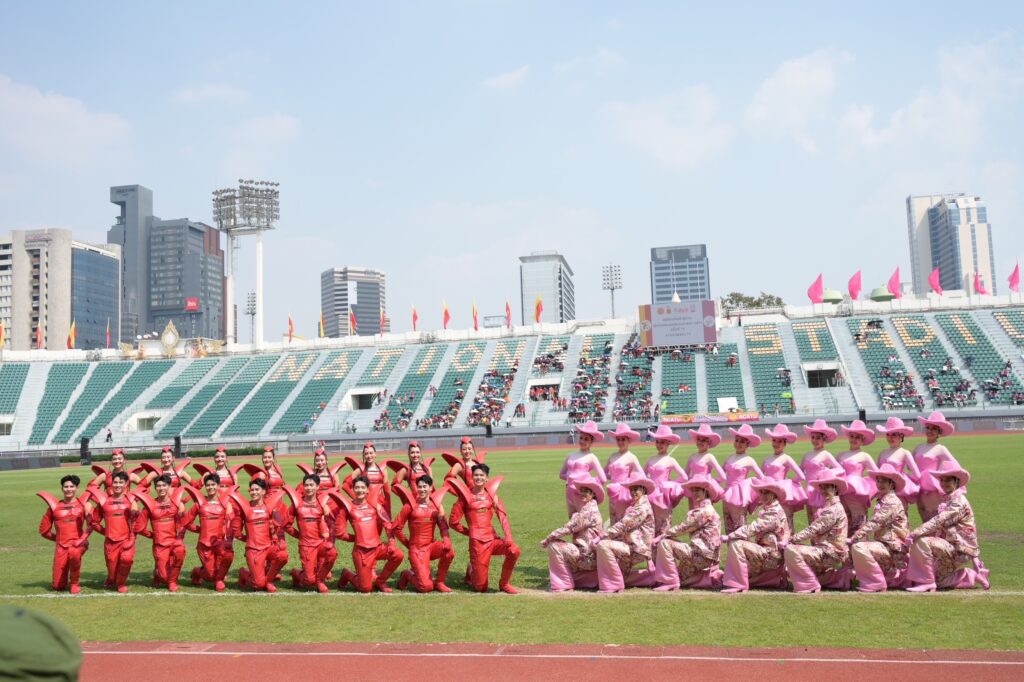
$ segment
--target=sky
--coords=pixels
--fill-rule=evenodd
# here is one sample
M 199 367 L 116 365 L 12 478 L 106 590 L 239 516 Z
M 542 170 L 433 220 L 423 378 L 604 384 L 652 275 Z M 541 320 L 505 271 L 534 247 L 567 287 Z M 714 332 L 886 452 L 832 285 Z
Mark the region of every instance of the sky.
M 409 331 L 415 304 L 422 329 L 441 328 L 442 301 L 449 303 L 453 327 L 469 327 L 474 298 L 482 315 L 503 315 L 506 299 L 519 319 L 519 256 L 546 249 L 562 252 L 575 272 L 578 319 L 609 317 L 609 296 L 600 287 L 601 265 L 620 264 L 624 288 L 615 296 L 619 316 L 650 300 L 648 261 L 651 247 L 707 243 L 713 296 L 765 291 L 805 305 L 807 287 L 821 271 L 826 286 L 844 290 L 848 277 L 862 269 L 865 290 L 884 283 L 897 265 L 910 280 L 905 197 L 960 190 L 984 198 L 992 224 L 998 289 L 1024 254 L 1024 41 L 1021 3 L 916 3 L 728 3 L 491 2 L 275 3 L 0 3 L 0 229 L 70 228 L 82 241 L 103 242 L 118 210 L 109 203 L 109 186 L 140 183 L 153 190 L 156 215 L 211 222 L 210 191 L 250 178 L 281 182 L 281 223 L 265 240 L 266 338 L 279 339 L 292 315 L 298 335 L 316 336 L 322 270 L 346 265 L 379 268 L 387 275 L 387 310 L 394 331 Z M 238 301 L 255 286 L 255 248 L 245 239 L 239 253 Z M 249 336 L 245 319 L 238 323 L 242 342 Z

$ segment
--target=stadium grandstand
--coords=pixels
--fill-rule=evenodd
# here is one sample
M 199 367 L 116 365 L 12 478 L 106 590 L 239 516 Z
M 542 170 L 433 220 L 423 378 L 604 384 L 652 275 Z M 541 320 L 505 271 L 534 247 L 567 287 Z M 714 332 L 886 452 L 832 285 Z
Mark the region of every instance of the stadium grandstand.
M 696 422 L 777 421 L 915 414 L 936 409 L 964 417 L 998 414 L 1020 422 L 1024 416 L 1024 309 L 1018 304 L 936 308 L 922 300 L 838 307 L 826 316 L 818 309 L 788 307 L 767 312 L 743 311 L 741 326 L 737 315 L 717 317 L 717 343 L 678 347 L 643 347 L 636 322 L 624 320 L 577 321 L 570 324 L 403 334 L 272 344 L 260 354 L 242 345 L 229 353 L 219 344 L 204 345 L 188 340 L 166 349 L 156 340 L 108 351 L 6 351 L 0 363 L 0 448 L 3 452 L 72 451 L 87 437 L 96 451 L 112 446 L 146 448 L 180 438 L 186 447 L 200 449 L 212 444 L 329 441 L 436 436 L 475 432 L 564 434 L 578 421 L 687 424 Z

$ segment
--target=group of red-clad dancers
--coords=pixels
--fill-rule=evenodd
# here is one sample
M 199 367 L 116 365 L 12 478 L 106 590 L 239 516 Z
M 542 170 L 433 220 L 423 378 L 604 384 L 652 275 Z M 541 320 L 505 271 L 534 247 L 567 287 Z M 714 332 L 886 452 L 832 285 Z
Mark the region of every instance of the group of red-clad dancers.
M 629 448 L 641 437 L 624 423 L 608 434 L 618 447 L 603 466 L 591 447 L 606 437 L 592 421 L 579 426 L 579 450 L 568 455 L 559 476 L 565 481 L 569 521 L 540 542 L 549 554 L 550 591 L 597 588 L 602 592 L 618 592 L 628 587 L 651 587 L 662 592 L 694 587 L 740 593 L 755 587 L 786 589 L 791 581 L 794 592 L 813 593 L 825 588 L 880 592 L 898 588 L 921 593 L 942 588 L 989 587 L 988 571 L 981 562 L 973 511 L 965 495 L 970 477 L 939 439 L 954 432 L 954 426 L 938 411 L 920 419 L 926 440 L 910 452 L 902 444 L 914 430 L 897 417 L 872 430 L 859 420 L 842 427 L 850 448 L 835 456 L 825 448 L 839 435 L 821 419 L 804 428 L 813 448 L 798 462 L 785 451 L 798 437 L 783 424 L 765 430 L 774 451 L 760 465 L 746 452 L 762 440 L 748 424 L 732 429 L 735 451 L 721 464 L 711 451 L 722 439 L 706 424 L 687 432 L 697 449 L 681 466 L 669 450 L 682 439 L 664 424 L 650 433 L 657 452 L 643 466 Z M 875 440 L 877 431 L 889 444 L 875 459 L 861 448 Z M 792 515 L 805 508 L 809 525 L 795 534 Z M 907 508 L 914 503 L 923 523 L 911 531 L 908 523 Z M 689 508 L 683 521 L 673 525 L 673 510 L 686 498 Z M 599 507 L 607 496 L 609 525 L 605 526 Z M 721 500 L 725 526 L 714 506 Z M 727 549 L 726 565 L 721 569 L 721 554 Z
M 364 444 L 361 461 L 350 458 L 331 466 L 322 448 L 315 452 L 312 465 L 298 464 L 304 475 L 299 489 L 287 486 L 273 448 L 265 448 L 261 466 L 247 463 L 231 467 L 224 447 L 216 451 L 213 468 L 194 463 L 195 478 L 186 471 L 191 461 L 176 462 L 171 448 L 164 448 L 159 467 L 148 463 L 129 472 L 123 451 L 114 450 L 109 471 L 95 465 L 96 476 L 79 497 L 80 477 L 71 475 L 61 478 L 61 498 L 40 492 L 48 507 L 39 526 L 41 536 L 55 542 L 52 588 L 80 593 L 81 564 L 93 531 L 103 534 L 107 575 L 104 586 L 126 593 L 138 534 L 151 539 L 154 560 L 153 585 L 176 591 L 186 555 L 185 531 L 199 534 L 196 547 L 199 563 L 188 576 L 194 586 L 208 582 L 222 592 L 234 558 L 234 542 L 244 542 L 246 566 L 238 570 L 238 586 L 271 592 L 289 560 L 286 533 L 298 539 L 299 566 L 290 571 L 294 587 L 328 592 L 337 555 L 336 540 L 352 542 L 352 568 L 340 571 L 338 589 L 350 586 L 359 592 L 390 591 L 387 582 L 406 557 L 396 540 L 407 548 L 410 568 L 399 575 L 397 586 L 421 592 L 451 592 L 444 580 L 455 556 L 448 528 L 468 536 L 469 559 L 465 580 L 477 592 L 487 592 L 491 556 L 504 556 L 498 589 L 515 594 L 510 578 L 521 551 L 514 542 L 505 506 L 497 493 L 502 477 L 490 478 L 485 452 L 477 454 L 470 438 L 462 438 L 459 457 L 442 455 L 451 468 L 441 483 L 435 486 L 431 458 L 425 460 L 416 441 L 408 444 L 408 462 L 378 461 L 373 443 Z M 457 499 L 447 517 L 442 503 L 446 493 Z M 242 472 L 249 475 L 247 500 L 240 491 Z M 392 516 L 392 496 L 402 505 Z M 497 514 L 502 535 L 492 526 Z M 431 561 L 438 561 L 436 576 L 431 573 Z M 341 478 L 344 466 L 352 468 L 347 477 Z

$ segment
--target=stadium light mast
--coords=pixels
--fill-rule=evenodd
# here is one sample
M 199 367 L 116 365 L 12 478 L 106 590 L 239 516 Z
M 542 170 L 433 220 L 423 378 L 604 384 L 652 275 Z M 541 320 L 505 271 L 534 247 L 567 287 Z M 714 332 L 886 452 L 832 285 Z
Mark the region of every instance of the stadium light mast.
M 237 343 L 235 331 L 234 286 L 236 239 L 243 236 L 256 235 L 256 284 L 254 318 L 255 324 L 254 347 L 258 350 L 263 348 L 264 315 L 263 294 L 263 232 L 274 229 L 280 217 L 279 192 L 279 183 L 260 180 L 239 180 L 239 187 L 213 190 L 213 218 L 219 229 L 227 235 L 226 291 L 225 300 L 227 311 L 226 329 L 226 342 L 229 347 Z
M 611 304 L 611 313 L 613 320 L 615 317 L 615 291 L 622 289 L 621 266 L 612 264 L 602 266 L 602 290 L 610 290 Z

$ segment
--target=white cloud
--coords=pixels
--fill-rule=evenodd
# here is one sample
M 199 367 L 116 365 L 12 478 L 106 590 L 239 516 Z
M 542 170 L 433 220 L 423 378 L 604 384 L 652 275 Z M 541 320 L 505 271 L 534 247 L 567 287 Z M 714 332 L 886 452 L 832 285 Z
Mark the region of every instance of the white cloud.
M 673 95 L 629 102 L 614 102 L 607 105 L 607 110 L 624 141 L 631 146 L 668 165 L 686 168 L 705 161 L 727 148 L 735 136 L 734 126 L 718 119 L 719 100 L 703 85 L 695 85 Z
M 529 66 L 523 66 L 514 70 L 494 76 L 488 78 L 482 81 L 481 85 L 485 88 L 500 91 L 509 91 L 517 88 L 523 84 L 528 76 Z
M 851 60 L 849 53 L 825 49 L 783 63 L 774 73 L 762 82 L 746 112 L 745 120 L 749 129 L 777 136 L 792 137 L 806 152 L 813 153 L 819 150 L 813 128 L 827 115 L 829 99 L 835 90 L 837 68 Z
M 112 155 L 123 156 L 130 127 L 125 119 L 115 114 L 91 111 L 81 100 L 56 93 L 45 93 L 32 86 L 18 83 L 4 75 L 0 75 L 0 148 L 6 147 L 34 163 L 46 166 L 78 168 L 90 166 L 109 160 Z
M 199 104 L 239 102 L 247 98 L 249 93 L 241 89 L 219 84 L 205 84 L 197 86 L 180 88 L 173 93 L 173 100 L 181 104 Z

